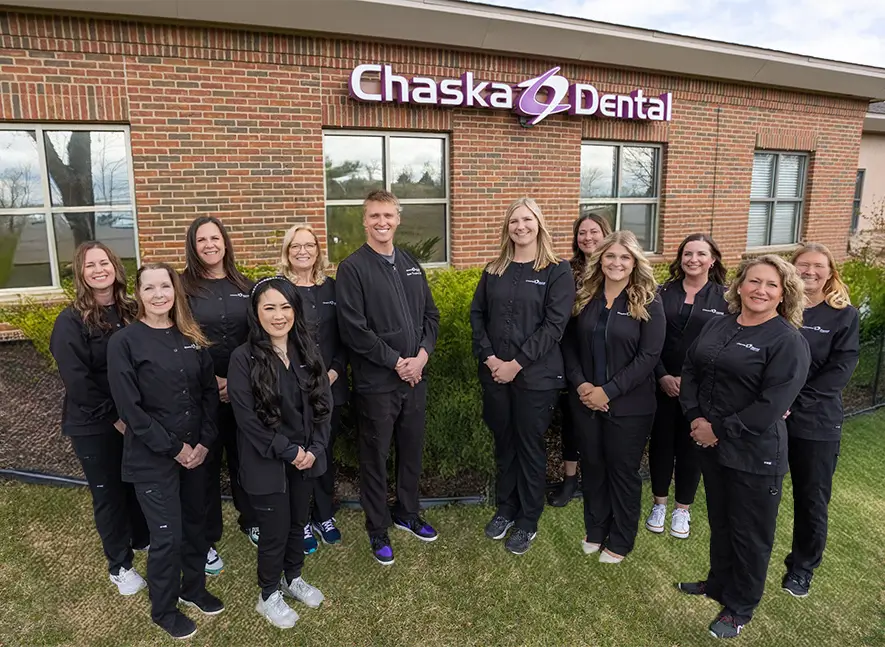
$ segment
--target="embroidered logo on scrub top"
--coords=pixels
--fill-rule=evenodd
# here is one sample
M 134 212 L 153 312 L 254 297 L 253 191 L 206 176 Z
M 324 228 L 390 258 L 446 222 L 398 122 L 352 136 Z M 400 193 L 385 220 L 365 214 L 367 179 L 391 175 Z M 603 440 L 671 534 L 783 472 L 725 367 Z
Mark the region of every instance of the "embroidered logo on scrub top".
M 541 281 L 537 279 L 528 279 L 524 282 L 540 286 L 545 286 L 546 282 L 545 281 Z
M 621 312 L 617 311 L 616 314 L 622 316 L 630 316 L 629 313 L 630 312 Z
M 228 296 L 238 298 L 243 298 L 247 299 L 250 298 L 249 295 L 241 293 L 233 293 Z
M 737 345 L 748 349 L 754 352 L 758 352 L 762 349 L 756 347 L 750 343 L 743 343 L 737 342 Z
M 829 329 L 823 329 L 819 326 L 802 326 L 803 329 L 810 330 L 821 333 L 822 334 L 827 334 L 831 332 Z
M 421 275 L 421 271 L 419 268 L 415 267 L 410 267 L 405 270 L 406 277 L 407 276 L 419 276 Z
M 713 308 L 708 309 L 704 308 L 703 310 L 702 308 L 702 312 L 706 312 L 711 313 L 715 315 L 720 315 L 720 316 L 725 314 L 724 312 L 716 310 L 717 309 Z
M 182 349 L 189 350 L 199 350 L 200 347 L 196 344 L 193 344 L 193 343 L 182 347 L 184 348 Z
M 322 304 L 323 305 L 337 306 L 337 305 L 336 301 L 332 300 L 330 301 L 323 301 Z

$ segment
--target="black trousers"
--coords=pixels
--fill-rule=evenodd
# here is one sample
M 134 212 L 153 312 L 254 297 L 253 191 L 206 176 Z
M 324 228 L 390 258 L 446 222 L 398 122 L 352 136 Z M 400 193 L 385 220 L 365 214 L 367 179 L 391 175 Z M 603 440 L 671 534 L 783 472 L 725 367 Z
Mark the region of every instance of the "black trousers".
M 142 548 L 149 543 L 148 527 L 132 485 L 121 480 L 121 468 L 123 445 L 123 436 L 114 429 L 106 433 L 84 436 L 71 436 L 71 442 L 86 477 L 92 498 L 95 525 L 100 537 L 110 573 L 116 575 L 121 567 L 131 570 L 133 555 L 132 548 Z
M 265 600 L 279 587 L 281 573 L 285 574 L 287 582 L 300 577 L 304 561 L 303 544 L 303 529 L 307 522 L 310 497 L 314 479 L 305 478 L 303 473 L 290 464 L 286 464 L 287 491 L 264 495 L 249 494 L 251 504 L 257 516 L 259 531 L 259 542 L 257 554 L 257 578 Z
M 413 388 L 404 382 L 397 390 L 386 393 L 364 393 L 355 395 L 358 421 L 361 504 L 366 514 L 366 528 L 370 538 L 386 534 L 391 524 L 391 516 L 387 501 L 387 465 L 391 442 L 395 442 L 396 502 L 394 509 L 396 516 L 405 519 L 415 518 L 419 513 L 419 495 L 418 488 L 422 465 L 425 424 L 427 383 L 423 381 Z
M 612 416 L 591 410 L 581 403 L 575 391 L 570 395 L 572 411 L 581 444 L 582 487 L 584 498 L 584 517 L 587 541 L 602 544 L 610 551 L 619 555 L 627 555 L 634 547 L 641 510 L 641 495 L 642 483 L 639 471 L 642 455 L 653 419 L 653 414 L 637 416 Z
M 745 621 L 749 621 L 762 596 L 774 539 L 778 509 L 781 496 L 783 477 L 752 474 L 721 466 L 718 462 L 717 449 L 704 449 L 699 452 L 705 488 L 710 529 L 710 569 L 707 579 L 707 594 Z
M 792 549 L 785 559 L 785 564 L 790 571 L 810 579 L 814 571 L 821 563 L 827 539 L 828 507 L 831 497 L 833 480 L 840 449 L 840 441 L 815 441 L 790 437 L 788 455 L 793 489 L 794 521 Z
M 483 384 L 483 417 L 494 438 L 496 466 L 496 492 L 497 514 L 513 521 L 516 527 L 531 533 L 537 532 L 538 522 L 543 511 L 546 476 L 546 452 L 544 436 L 551 422 L 559 393 L 558 389 L 537 391 L 522 389 L 512 384 Z
M 659 497 L 668 497 L 671 479 L 674 475 L 674 460 L 675 462 L 675 499 L 678 504 L 691 505 L 694 501 L 700 480 L 701 472 L 697 454 L 697 446 L 690 435 L 690 424 L 685 420 L 678 397 L 674 398 L 668 396 L 658 389 L 657 396 L 657 408 L 649 442 L 649 464 L 653 495 Z
M 329 442 L 326 452 L 327 460 L 327 467 L 325 472 L 317 478 L 311 479 L 313 486 L 313 501 L 310 518 L 317 524 L 330 519 L 334 516 L 334 505 L 333 500 L 334 496 L 335 476 L 336 472 L 333 457 L 334 442 L 339 434 L 342 405 L 333 407 L 331 418 L 331 426 Z
M 562 457 L 564 461 L 569 461 L 576 462 L 580 460 L 580 449 L 579 440 L 576 433 L 569 402 L 568 390 L 560 392 L 559 402 L 558 404 L 561 414 L 561 431 Z
M 205 464 L 190 470 L 177 466 L 157 482 L 135 483 L 135 489 L 150 531 L 150 546 L 147 563 L 147 578 L 151 601 L 151 615 L 154 622 L 162 625 L 176 610 L 179 596 L 191 600 L 200 597 L 205 590 L 205 561 L 209 545 L 205 538 L 206 490 L 207 470 Z
M 238 479 L 239 461 L 236 436 L 237 430 L 234 414 L 230 403 L 220 403 L 218 411 L 217 423 L 219 434 L 206 459 L 208 472 L 207 495 L 207 514 L 206 525 L 207 541 L 210 546 L 215 544 L 222 538 L 223 528 L 221 497 L 221 474 L 222 456 L 226 454 L 226 461 L 234 504 L 239 513 L 238 525 L 242 529 L 258 525 L 247 494 L 240 485 Z

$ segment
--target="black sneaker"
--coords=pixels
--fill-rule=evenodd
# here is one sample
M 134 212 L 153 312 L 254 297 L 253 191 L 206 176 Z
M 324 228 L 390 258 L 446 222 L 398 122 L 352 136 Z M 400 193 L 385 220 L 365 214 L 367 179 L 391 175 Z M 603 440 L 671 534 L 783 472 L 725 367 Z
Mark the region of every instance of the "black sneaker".
M 495 540 L 499 540 L 504 538 L 510 528 L 514 525 L 513 521 L 509 520 L 502 516 L 496 514 L 488 523 L 485 527 L 485 535 L 490 539 Z
M 799 598 L 807 597 L 809 593 L 810 583 L 810 578 L 806 578 L 792 572 L 788 572 L 784 577 L 782 583 L 782 589 L 794 597 Z
M 548 504 L 554 507 L 565 507 L 572 499 L 575 493 L 578 489 L 579 484 L 577 474 L 570 476 L 565 476 L 563 481 L 547 496 Z
M 196 608 L 205 615 L 215 615 L 219 614 L 225 610 L 224 604 L 219 599 L 209 592 L 204 590 L 199 597 L 193 600 L 189 600 L 179 596 L 179 602 L 183 605 Z
M 507 550 L 516 555 L 522 555 L 528 551 L 537 534 L 536 532 L 530 533 L 522 528 L 516 528 L 507 540 L 505 546 Z
M 163 622 L 157 624 L 173 638 L 178 639 L 184 639 L 189 638 L 197 632 L 196 624 L 189 618 L 178 610 L 165 618 Z
M 371 548 L 375 559 L 381 564 L 385 566 L 394 564 L 394 556 L 389 536 L 385 533 L 384 535 L 376 537 L 370 537 Z
M 700 581 L 698 582 L 679 582 L 676 586 L 680 591 L 689 595 L 702 596 L 707 594 L 706 585 L 706 581 Z
M 721 612 L 709 627 L 710 634 L 715 638 L 733 638 L 739 635 L 745 624 L 726 609 Z
M 438 537 L 438 533 L 430 524 L 419 516 L 409 519 L 394 518 L 394 527 L 404 530 L 409 532 L 419 539 L 426 542 L 434 542 Z

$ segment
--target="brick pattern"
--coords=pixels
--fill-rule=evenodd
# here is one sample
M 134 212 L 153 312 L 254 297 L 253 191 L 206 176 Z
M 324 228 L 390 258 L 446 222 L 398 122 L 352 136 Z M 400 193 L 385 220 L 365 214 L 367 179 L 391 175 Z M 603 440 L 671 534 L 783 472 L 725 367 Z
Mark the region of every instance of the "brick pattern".
M 370 128 L 450 132 L 452 262 L 459 267 L 482 263 L 496 254 L 504 210 L 512 199 L 527 194 L 537 198 L 548 217 L 559 251 L 569 253 L 571 219 L 577 214 L 581 139 L 650 142 L 664 144 L 659 250 L 670 257 L 685 233 L 711 231 L 732 263 L 744 253 L 753 151 L 756 147 L 811 151 L 802 237 L 825 242 L 840 257 L 846 248 L 862 121 L 868 104 L 859 100 L 622 69 L 396 44 L 252 31 L 0 11 L 0 121 L 114 122 L 130 124 L 141 249 L 145 258 L 182 263 L 184 229 L 195 215 L 214 213 L 230 225 L 240 259 L 253 262 L 273 262 L 282 231 L 296 220 L 307 220 L 325 236 L 322 143 L 323 128 Z M 671 124 L 632 122 L 556 115 L 531 128 L 522 128 L 514 115 L 503 111 L 358 104 L 347 96 L 348 71 L 359 62 L 391 63 L 396 74 L 453 77 L 472 69 L 478 78 L 515 83 L 559 64 L 569 80 L 593 83 L 602 91 L 626 93 L 640 87 L 650 96 L 670 90 L 675 95 Z

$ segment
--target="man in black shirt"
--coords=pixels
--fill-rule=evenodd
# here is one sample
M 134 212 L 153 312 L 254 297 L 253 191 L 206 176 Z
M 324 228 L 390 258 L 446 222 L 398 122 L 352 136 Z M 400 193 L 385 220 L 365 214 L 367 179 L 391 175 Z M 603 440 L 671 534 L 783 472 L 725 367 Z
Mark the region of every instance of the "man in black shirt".
M 366 513 L 366 525 L 375 559 L 383 565 L 393 565 L 394 557 L 387 530 L 391 524 L 391 515 L 387 505 L 387 463 L 391 439 L 396 442 L 397 500 L 394 510 L 394 525 L 424 541 L 434 541 L 438 536 L 434 528 L 419 516 L 418 487 L 422 460 L 426 403 L 426 382 L 422 374 L 436 343 L 439 327 L 439 313 L 433 301 L 425 275 L 418 262 L 404 250 L 393 245 L 393 238 L 400 221 L 401 208 L 398 199 L 388 191 L 375 191 L 365 199 L 363 223 L 368 241 L 340 264 L 337 275 L 339 314 L 338 321 L 342 339 L 350 354 L 358 419 L 361 503 Z

